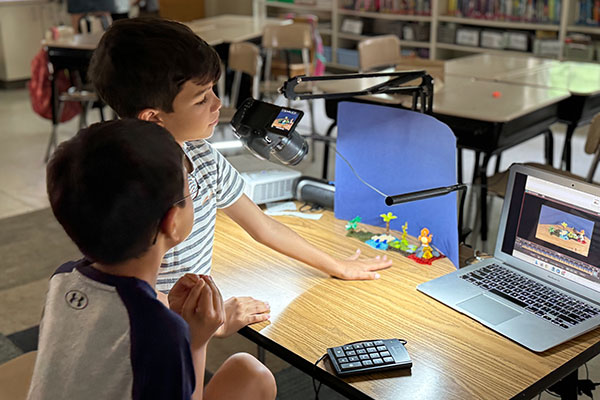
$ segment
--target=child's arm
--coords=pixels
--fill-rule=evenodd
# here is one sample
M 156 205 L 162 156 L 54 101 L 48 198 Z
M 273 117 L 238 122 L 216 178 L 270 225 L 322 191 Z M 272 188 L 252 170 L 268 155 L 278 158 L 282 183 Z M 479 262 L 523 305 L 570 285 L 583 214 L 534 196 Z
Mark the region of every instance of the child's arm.
M 270 308 L 268 303 L 249 297 L 231 297 L 224 302 L 225 321 L 216 331 L 214 336 L 224 338 L 230 336 L 243 327 L 252 324 L 264 321 L 270 318 L 269 312 Z M 201 278 L 201 276 L 189 273 L 181 277 L 169 293 L 167 302 L 170 309 L 180 315 L 182 315 L 183 304 L 188 297 L 191 290 Z
M 203 396 L 205 365 L 206 361 L 206 350 L 208 342 L 215 332 L 223 323 L 225 316 L 222 298 L 220 293 L 211 277 L 207 276 L 202 276 L 191 289 L 182 307 L 181 315 L 188 324 L 190 331 L 190 345 L 196 379 L 196 385 L 192 398 L 195 400 L 202 400 Z
M 308 264 L 317 269 L 337 278 L 349 280 L 370 279 L 377 279 L 380 275 L 375 271 L 390 267 L 392 263 L 387 257 L 359 260 L 360 251 L 345 260 L 336 259 L 312 245 L 291 229 L 268 216 L 244 194 L 239 200 L 229 207 L 225 208 L 224 212 L 250 234 L 257 241 L 281 253 Z

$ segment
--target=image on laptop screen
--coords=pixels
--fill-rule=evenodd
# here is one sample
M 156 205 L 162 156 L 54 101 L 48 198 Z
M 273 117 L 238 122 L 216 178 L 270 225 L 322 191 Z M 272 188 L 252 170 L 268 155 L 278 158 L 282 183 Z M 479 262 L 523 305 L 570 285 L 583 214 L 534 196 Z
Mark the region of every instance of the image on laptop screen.
M 516 172 L 502 248 L 503 252 L 537 267 L 561 276 L 589 288 L 600 292 L 600 197 L 535 177 Z

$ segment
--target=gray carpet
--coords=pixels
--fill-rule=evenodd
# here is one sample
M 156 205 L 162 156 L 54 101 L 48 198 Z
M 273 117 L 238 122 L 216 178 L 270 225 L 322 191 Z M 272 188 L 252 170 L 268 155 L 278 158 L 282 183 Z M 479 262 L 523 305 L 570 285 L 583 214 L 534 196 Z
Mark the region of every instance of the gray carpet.
M 18 286 L 50 276 L 65 261 L 81 258 L 81 254 L 64 232 L 62 228 L 55 219 L 50 209 L 41 210 L 0 220 L 0 272 L 2 276 L 0 283 L 0 290 Z

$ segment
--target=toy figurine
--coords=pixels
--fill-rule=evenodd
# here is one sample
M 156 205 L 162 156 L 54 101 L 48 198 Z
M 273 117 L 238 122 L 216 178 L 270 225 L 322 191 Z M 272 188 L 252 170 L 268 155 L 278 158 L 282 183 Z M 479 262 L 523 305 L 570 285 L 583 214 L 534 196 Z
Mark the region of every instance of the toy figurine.
M 357 230 L 357 226 L 360 221 L 361 221 L 361 217 L 359 216 L 358 216 L 347 222 L 346 227 L 345 227 L 347 231 L 353 231 Z
M 397 216 L 393 215 L 393 213 L 391 212 L 386 213 L 388 214 L 380 214 L 380 216 L 386 224 L 386 234 L 389 235 L 390 233 L 390 221 L 394 219 L 397 219 Z
M 577 235 L 577 241 L 583 244 L 586 244 L 585 237 L 585 231 L 583 228 Z
M 560 230 L 559 231 L 559 237 L 564 240 L 568 240 L 569 239 L 568 236 L 569 231 L 567 229 L 568 225 L 564 222 L 560 225 L 564 228 Z
M 428 260 L 432 258 L 439 257 L 440 255 L 439 251 L 435 250 L 430 244 L 432 241 L 432 235 L 427 228 L 423 228 L 417 240 L 422 244 L 416 249 L 415 256 L 422 259 Z

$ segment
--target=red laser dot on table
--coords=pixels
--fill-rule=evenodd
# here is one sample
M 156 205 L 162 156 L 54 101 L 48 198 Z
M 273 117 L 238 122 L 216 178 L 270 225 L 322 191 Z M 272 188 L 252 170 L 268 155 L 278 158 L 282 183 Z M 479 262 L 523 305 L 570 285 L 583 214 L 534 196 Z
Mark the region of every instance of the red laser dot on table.
M 501 97 L 501 92 L 497 91 L 494 91 L 492 94 L 492 95 L 494 98 L 498 98 Z

